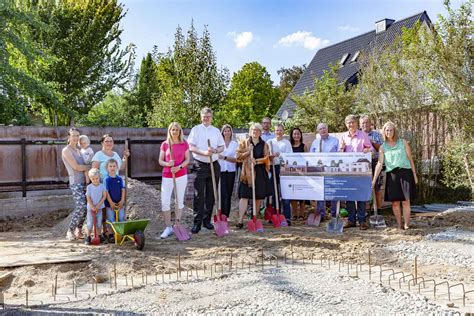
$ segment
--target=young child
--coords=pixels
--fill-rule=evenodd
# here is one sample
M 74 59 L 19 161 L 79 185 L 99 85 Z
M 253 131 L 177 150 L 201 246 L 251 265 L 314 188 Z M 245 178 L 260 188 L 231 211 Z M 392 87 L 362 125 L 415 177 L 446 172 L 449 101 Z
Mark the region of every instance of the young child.
M 118 210 L 118 221 L 121 222 L 125 221 L 125 212 L 124 208 L 125 194 L 125 188 L 124 183 L 121 177 L 117 176 L 116 172 L 118 167 L 116 160 L 111 159 L 106 162 L 106 167 L 108 175 L 105 180 L 105 185 L 107 192 L 107 198 L 105 202 L 106 209 L 106 213 L 107 221 L 112 222 L 116 222 L 116 217 L 115 210 Z M 109 232 L 108 241 L 111 243 L 115 242 L 114 235 L 111 227 L 108 227 L 108 234 Z
M 92 183 L 88 185 L 86 190 L 87 206 L 87 214 L 86 218 L 87 226 L 87 235 L 83 242 L 87 245 L 90 245 L 91 241 L 91 236 L 93 229 L 94 215 L 96 218 L 96 232 L 100 234 L 102 223 L 102 210 L 105 206 L 104 207 L 104 202 L 107 196 L 107 192 L 104 185 L 100 181 L 100 172 L 97 168 L 93 168 L 88 171 L 88 175 Z M 105 238 L 101 238 L 101 242 L 104 242 Z
M 90 148 L 90 141 L 87 135 L 80 135 L 79 139 L 80 151 L 85 164 L 90 164 L 94 155 L 92 148 Z M 88 172 L 86 170 L 85 175 L 86 183 L 89 184 L 90 180 L 88 176 Z

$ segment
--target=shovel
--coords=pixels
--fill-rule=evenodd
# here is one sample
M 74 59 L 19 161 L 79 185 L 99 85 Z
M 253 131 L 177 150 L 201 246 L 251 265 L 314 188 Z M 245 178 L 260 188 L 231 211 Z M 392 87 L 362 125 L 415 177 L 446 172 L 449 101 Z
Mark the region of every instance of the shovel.
M 337 201 L 336 216 L 336 217 L 331 219 L 327 226 L 327 231 L 328 233 L 332 233 L 341 234 L 343 231 L 344 225 L 344 221 L 339 217 L 340 205 L 340 201 Z
M 97 214 L 92 209 L 91 211 L 93 218 L 94 236 L 91 241 L 91 244 L 94 245 L 99 245 L 100 243 L 100 239 L 97 233 L 97 220 L 96 216 Z M 101 209 L 100 211 L 102 211 Z
M 276 211 L 272 216 L 272 223 L 275 228 L 283 227 L 287 227 L 289 225 L 288 224 L 284 215 L 280 214 L 278 190 L 278 186 L 277 185 L 275 167 L 274 161 L 272 158 L 272 169 L 273 175 L 274 189 L 275 195 Z M 270 154 L 274 153 L 273 152 L 273 145 L 270 141 Z
M 225 235 L 228 235 L 230 232 L 228 225 L 227 218 L 221 211 L 221 203 L 220 188 L 221 184 L 219 181 L 218 190 L 218 209 L 217 214 L 214 215 L 214 223 L 215 231 L 217 236 L 221 237 Z
M 382 215 L 378 215 L 377 206 L 377 204 L 375 192 L 373 189 L 373 199 L 374 215 L 369 217 L 370 226 L 376 229 L 380 229 L 385 228 L 387 227 L 384 219 Z
M 218 209 L 215 208 L 215 212 L 213 217 L 214 221 L 214 226 L 215 234 L 219 237 L 221 237 L 229 234 L 229 229 L 227 220 L 226 216 L 221 214 L 220 197 L 218 194 L 215 177 L 215 172 L 213 164 L 212 156 L 209 156 L 213 190 L 215 200 L 219 205 Z M 208 139 L 208 147 L 211 147 L 210 139 Z M 214 206 L 215 207 L 215 203 Z
M 252 219 L 248 221 L 248 231 L 251 232 L 259 232 L 263 233 L 264 231 L 263 226 L 261 220 L 256 218 L 257 210 L 256 204 L 255 185 L 255 173 L 254 168 L 255 166 L 253 162 L 254 158 L 253 153 L 253 148 L 251 151 L 251 170 L 252 190 L 252 194 L 253 200 L 252 198 L 253 206 L 253 217 Z
M 308 216 L 306 223 L 309 226 L 319 226 L 321 221 L 321 216 L 319 212 L 316 211 L 312 213 Z
M 183 241 L 191 239 L 191 236 L 185 226 L 183 225 L 178 221 L 173 225 L 173 232 L 178 241 Z M 175 173 L 173 172 L 172 171 L 173 184 L 174 198 L 175 216 L 176 218 L 179 213 L 181 215 L 178 205 L 177 188 Z M 172 149 L 171 143 L 169 146 L 170 154 L 170 159 L 173 160 Z M 180 215 L 179 218 L 181 217 Z

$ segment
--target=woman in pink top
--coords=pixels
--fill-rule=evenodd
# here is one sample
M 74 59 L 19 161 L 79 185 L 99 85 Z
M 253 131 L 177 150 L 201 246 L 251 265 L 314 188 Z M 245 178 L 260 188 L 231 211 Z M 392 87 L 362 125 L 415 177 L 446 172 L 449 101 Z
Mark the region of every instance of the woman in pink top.
M 188 143 L 184 140 L 182 129 L 178 122 L 173 122 L 168 126 L 167 140 L 161 144 L 159 159 L 159 164 L 164 167 L 162 173 L 161 199 L 163 216 L 165 221 L 166 227 L 161 236 L 162 240 L 173 234 L 171 218 L 171 197 L 173 190 L 173 172 L 176 180 L 178 207 L 179 211 L 175 215 L 175 221 L 179 222 L 181 218 L 184 201 L 185 191 L 187 184 L 187 168 L 190 158 Z M 170 154 L 170 144 L 171 146 L 171 151 L 172 157 Z
M 368 136 L 365 132 L 359 130 L 357 117 L 354 115 L 350 115 L 345 118 L 345 124 L 349 131 L 343 134 L 340 144 L 341 144 L 340 151 L 345 152 L 363 152 L 365 153 L 373 151 L 373 147 Z M 349 214 L 348 221 L 345 225 L 345 228 L 356 227 L 356 218 L 359 222 L 359 228 L 362 230 L 367 230 L 368 226 L 366 223 L 366 211 L 365 209 L 366 201 L 346 201 L 346 206 Z M 357 219 L 356 216 L 356 202 L 357 204 Z

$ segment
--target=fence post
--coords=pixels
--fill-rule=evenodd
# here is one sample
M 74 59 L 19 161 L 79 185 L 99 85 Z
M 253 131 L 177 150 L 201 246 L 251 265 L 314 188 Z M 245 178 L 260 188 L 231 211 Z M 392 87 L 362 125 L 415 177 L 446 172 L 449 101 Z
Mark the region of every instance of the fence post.
M 128 145 L 128 149 L 130 154 L 130 158 L 128 159 L 127 160 L 127 177 L 131 177 L 132 172 L 131 163 L 132 152 L 131 147 L 132 144 L 130 138 L 126 138 Z
M 27 170 L 27 163 L 26 158 L 27 160 L 26 153 L 26 140 L 27 139 L 23 138 L 21 140 L 21 149 L 22 169 L 22 197 L 26 197 L 27 184 L 26 179 L 27 181 L 27 174 L 26 176 Z

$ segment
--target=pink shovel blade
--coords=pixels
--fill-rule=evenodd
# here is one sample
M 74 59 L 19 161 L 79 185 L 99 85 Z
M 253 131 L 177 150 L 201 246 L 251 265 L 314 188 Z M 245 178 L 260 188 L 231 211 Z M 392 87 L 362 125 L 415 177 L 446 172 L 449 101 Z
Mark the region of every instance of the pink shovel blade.
M 308 216 L 306 224 L 309 226 L 318 226 L 320 225 L 321 217 L 319 213 L 313 212 Z
M 183 241 L 191 239 L 191 236 L 185 226 L 181 224 L 175 224 L 173 228 L 173 231 L 178 241 Z
M 229 234 L 229 231 L 228 224 L 226 220 L 222 220 L 222 216 L 223 217 L 226 219 L 225 215 L 220 215 L 218 216 L 214 216 L 214 224 L 215 234 L 219 237 L 221 237 Z
M 280 225 L 282 227 L 287 227 L 289 226 L 287 221 L 284 215 L 280 214 L 279 213 Z
M 256 232 L 256 218 L 254 215 L 253 219 L 252 219 L 247 222 L 247 227 L 249 232 Z
M 256 232 L 258 232 L 263 233 L 264 231 L 263 225 L 261 220 L 259 219 L 255 221 Z

